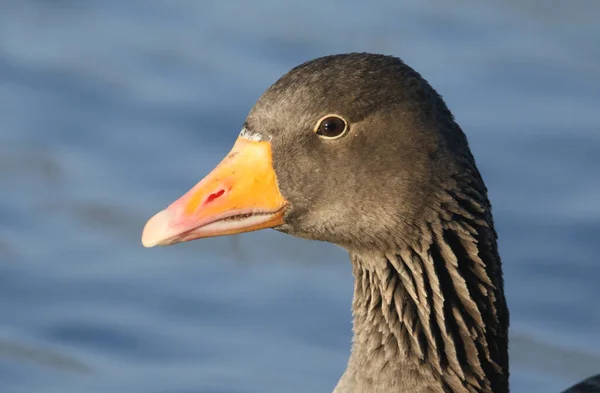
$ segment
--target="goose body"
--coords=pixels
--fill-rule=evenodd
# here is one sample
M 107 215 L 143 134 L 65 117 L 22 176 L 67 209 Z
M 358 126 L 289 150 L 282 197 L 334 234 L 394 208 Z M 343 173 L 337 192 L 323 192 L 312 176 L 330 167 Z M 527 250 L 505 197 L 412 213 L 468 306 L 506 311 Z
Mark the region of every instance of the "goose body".
M 214 171 L 173 204 L 150 219 L 141 237 L 145 246 L 166 245 L 211 236 L 227 235 L 270 227 L 292 235 L 339 244 L 349 252 L 354 276 L 353 321 L 354 338 L 347 368 L 333 393 L 451 392 L 456 393 L 504 393 L 509 391 L 508 329 L 510 320 L 505 299 L 501 264 L 488 193 L 464 134 L 441 97 L 417 72 L 395 57 L 369 54 L 347 54 L 318 58 L 292 69 L 265 92 L 249 114 L 234 148 Z M 600 375 L 572 388 L 569 392 L 600 392 Z

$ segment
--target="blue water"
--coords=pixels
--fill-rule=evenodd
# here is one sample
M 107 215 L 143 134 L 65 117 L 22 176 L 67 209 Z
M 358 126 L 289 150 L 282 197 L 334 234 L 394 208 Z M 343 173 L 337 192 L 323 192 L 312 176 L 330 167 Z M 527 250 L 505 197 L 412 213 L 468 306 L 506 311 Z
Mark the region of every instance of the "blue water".
M 477 2 L 409 1 L 357 2 L 304 0 L 296 3 L 273 0 L 228 2 L 136 0 L 3 0 L 0 6 L 0 360 L 0 392 L 31 393 L 330 392 L 345 366 L 350 344 L 350 301 L 353 281 L 345 252 L 331 245 L 300 240 L 271 231 L 199 241 L 162 249 L 142 249 L 140 237 L 144 221 L 202 178 L 230 148 L 249 109 L 265 88 L 293 65 L 321 55 L 351 51 L 367 51 L 398 55 L 422 73 L 444 96 L 466 133 L 489 188 L 499 233 L 509 304 L 512 311 L 511 376 L 514 392 L 556 392 L 583 377 L 600 372 L 600 28 L 598 0 Z

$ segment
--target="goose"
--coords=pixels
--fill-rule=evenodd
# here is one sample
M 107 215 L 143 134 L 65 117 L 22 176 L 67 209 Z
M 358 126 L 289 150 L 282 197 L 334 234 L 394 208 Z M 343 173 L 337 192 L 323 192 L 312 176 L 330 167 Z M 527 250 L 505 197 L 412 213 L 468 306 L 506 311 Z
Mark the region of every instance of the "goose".
M 509 315 L 504 294 L 503 276 L 492 212 L 486 188 L 464 134 L 442 98 L 422 76 L 397 57 L 363 53 L 351 53 L 318 58 L 295 67 L 265 91 L 250 112 L 231 151 L 213 171 L 179 199 L 147 221 L 142 234 L 142 245 L 149 247 L 270 228 L 299 237 L 333 243 L 348 250 L 354 278 L 352 347 L 347 366 L 333 393 L 450 393 L 504 393 L 509 391 L 508 329 Z M 573 387 L 566 392 L 600 392 L 600 374 Z

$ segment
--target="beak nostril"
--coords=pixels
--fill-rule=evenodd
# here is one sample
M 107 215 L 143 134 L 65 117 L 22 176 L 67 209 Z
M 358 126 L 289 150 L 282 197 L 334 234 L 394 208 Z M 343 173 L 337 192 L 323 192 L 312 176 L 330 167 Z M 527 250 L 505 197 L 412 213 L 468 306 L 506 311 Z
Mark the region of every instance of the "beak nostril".
M 224 191 L 226 190 L 222 189 L 217 192 L 210 194 L 207 198 L 205 202 L 205 204 L 211 203 L 211 202 L 220 197 L 226 192 Z

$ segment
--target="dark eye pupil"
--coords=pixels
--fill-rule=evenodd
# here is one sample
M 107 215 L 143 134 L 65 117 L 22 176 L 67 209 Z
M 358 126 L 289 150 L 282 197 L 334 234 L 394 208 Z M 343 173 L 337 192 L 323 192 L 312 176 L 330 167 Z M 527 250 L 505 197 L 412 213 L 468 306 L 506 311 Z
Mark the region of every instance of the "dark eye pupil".
M 337 123 L 334 121 L 329 121 L 324 124 L 324 126 L 326 131 L 330 132 L 334 132 L 337 126 Z
M 341 135 L 345 130 L 346 126 L 345 122 L 341 118 L 335 117 L 330 117 L 321 121 L 316 134 L 327 137 L 335 137 Z

